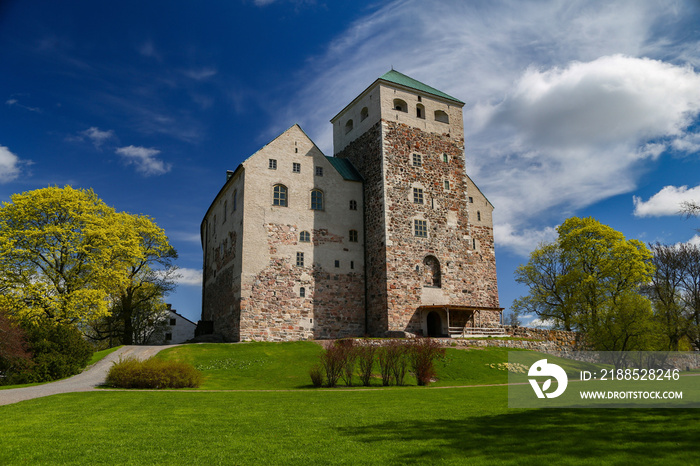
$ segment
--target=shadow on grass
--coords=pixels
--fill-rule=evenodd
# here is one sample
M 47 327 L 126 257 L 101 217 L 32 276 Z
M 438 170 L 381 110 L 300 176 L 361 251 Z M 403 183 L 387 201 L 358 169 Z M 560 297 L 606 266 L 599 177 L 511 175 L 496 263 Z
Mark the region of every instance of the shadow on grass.
M 508 462 L 523 463 L 547 461 L 581 462 L 581 461 L 649 464 L 650 459 L 657 462 L 690 464 L 697 459 L 700 412 L 692 409 L 582 409 L 570 410 L 548 409 L 469 418 L 464 421 L 445 420 L 386 422 L 372 425 L 338 429 L 341 434 L 365 443 L 386 442 L 407 445 L 414 441 L 420 447 L 409 448 L 398 456 L 404 461 L 449 460 L 460 458 L 493 462 Z

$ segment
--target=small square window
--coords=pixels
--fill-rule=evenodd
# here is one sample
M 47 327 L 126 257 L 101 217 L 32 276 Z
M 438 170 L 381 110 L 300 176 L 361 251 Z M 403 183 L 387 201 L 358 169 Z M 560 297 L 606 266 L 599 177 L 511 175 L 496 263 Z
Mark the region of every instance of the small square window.
M 420 237 L 427 238 L 427 221 L 425 220 L 414 220 L 414 234 L 416 237 Z
M 416 204 L 423 204 L 424 202 L 423 190 L 420 188 L 414 188 L 413 191 L 413 202 Z
M 307 231 L 301 231 L 299 235 L 299 241 L 302 242 L 310 242 L 310 233 Z
M 340 262 L 339 260 L 335 260 L 334 263 L 335 268 L 339 268 L 340 266 Z
M 293 173 L 300 173 L 300 169 L 301 167 L 300 163 L 293 163 Z
M 304 265 L 304 253 L 302 252 L 297 252 L 296 255 L 296 265 L 299 267 L 303 267 Z
M 353 200 L 350 200 L 349 202 L 349 206 L 350 210 L 357 210 L 357 201 Z
M 413 166 L 418 167 L 422 167 L 422 158 L 421 154 L 414 153 L 412 157 L 412 162 Z
M 315 175 L 318 176 L 323 176 L 323 167 L 317 166 L 315 168 Z
M 176 324 L 176 318 L 172 318 L 170 320 L 170 324 L 168 325 L 172 326 L 175 326 Z
M 172 333 L 166 333 L 165 336 L 165 340 L 167 341 L 171 341 L 172 339 Z
M 269 163 L 268 168 L 274 170 L 278 169 L 277 168 L 277 160 L 275 159 L 269 159 Z
M 474 201 L 473 202 L 473 197 L 469 197 L 469 203 L 473 203 Z

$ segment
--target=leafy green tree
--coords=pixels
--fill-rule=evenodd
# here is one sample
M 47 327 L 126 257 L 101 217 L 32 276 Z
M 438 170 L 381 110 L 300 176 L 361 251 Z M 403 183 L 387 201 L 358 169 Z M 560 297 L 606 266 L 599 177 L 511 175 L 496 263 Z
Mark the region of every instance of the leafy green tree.
M 137 236 L 139 248 L 142 253 L 127 266 L 127 278 L 119 289 L 112 293 L 111 315 L 97 319 L 91 323 L 88 335 L 95 340 L 108 340 L 111 346 L 119 344 L 145 344 L 152 334 L 164 328 L 167 316 L 166 306 L 162 300 L 165 295 L 174 289 L 177 270 L 173 263 L 178 253 L 172 248 L 164 231 L 158 227 L 149 217 L 132 215 L 123 219 Z
M 80 327 L 107 317 L 117 307 L 127 315 L 144 302 L 153 299 L 153 292 L 145 292 L 144 288 L 155 287 L 160 294 L 172 287 L 172 271 L 165 272 L 159 279 L 152 267 L 161 266 L 172 269 L 170 261 L 177 257 L 164 232 L 150 218 L 116 211 L 107 205 L 91 190 L 77 190 L 67 186 L 63 188 L 51 187 L 14 195 L 0 207 L 0 305 L 17 317 L 35 319 L 45 317 L 59 323 L 71 324 Z M 122 317 L 123 322 L 129 321 L 129 317 Z
M 643 344 L 637 318 L 643 320 L 645 329 L 649 329 L 650 309 L 648 301 L 639 294 L 640 286 L 649 281 L 654 270 L 651 261 L 651 254 L 644 244 L 637 240 L 625 238 L 623 234 L 591 218 L 572 217 L 557 228 L 558 237 L 555 242 L 542 245 L 533 252 L 528 263 L 516 269 L 516 280 L 529 288 L 529 294 L 514 301 L 514 307 L 518 313 L 536 313 L 540 319 L 551 321 L 556 328 L 580 331 L 589 335 L 589 339 L 596 347 L 616 350 L 650 345 L 649 339 Z

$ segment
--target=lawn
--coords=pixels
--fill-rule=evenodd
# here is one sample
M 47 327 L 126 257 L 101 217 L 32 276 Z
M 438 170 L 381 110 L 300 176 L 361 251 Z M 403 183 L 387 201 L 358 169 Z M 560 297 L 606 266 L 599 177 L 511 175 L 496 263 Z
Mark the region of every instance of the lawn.
M 459 385 L 506 383 L 508 372 L 491 368 L 489 364 L 507 361 L 507 351 L 499 348 L 472 350 L 450 349 L 438 368 L 439 381 L 429 388 L 413 386 L 347 390 L 310 388 L 308 368 L 317 362 L 320 347 L 313 342 L 187 345 L 166 350 L 161 357 L 188 361 L 202 368 L 206 378 L 204 389 L 253 391 L 210 392 L 203 390 L 167 391 L 103 391 L 53 396 L 0 407 L 0 465 L 9 464 L 473 464 L 697 464 L 700 460 L 697 439 L 700 435 L 700 409 L 563 409 L 517 410 L 508 408 L 506 386 L 465 388 Z

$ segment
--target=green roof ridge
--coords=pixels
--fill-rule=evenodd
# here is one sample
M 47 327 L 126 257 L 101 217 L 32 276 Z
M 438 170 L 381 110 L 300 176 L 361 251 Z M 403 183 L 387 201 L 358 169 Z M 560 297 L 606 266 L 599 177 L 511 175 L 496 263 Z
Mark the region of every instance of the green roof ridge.
M 430 94 L 458 102 L 464 104 L 462 101 L 410 77 L 392 69 L 380 77 L 379 79 L 394 83 Z
M 349 160 L 342 158 L 338 158 L 329 156 L 325 156 L 342 177 L 346 180 L 362 182 L 363 180 L 361 176 Z

